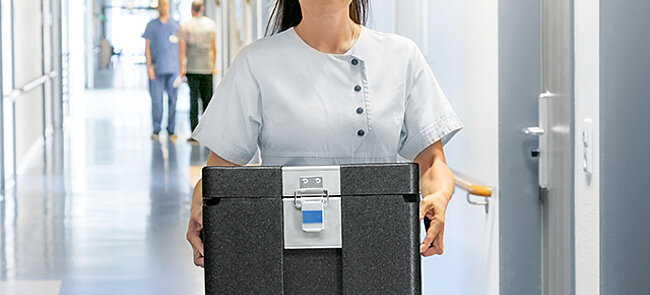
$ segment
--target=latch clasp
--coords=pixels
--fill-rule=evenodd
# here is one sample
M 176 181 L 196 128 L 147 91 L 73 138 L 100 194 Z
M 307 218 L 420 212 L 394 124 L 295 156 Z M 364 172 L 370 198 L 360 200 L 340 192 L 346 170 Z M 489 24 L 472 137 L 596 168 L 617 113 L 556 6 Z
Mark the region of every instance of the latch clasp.
M 325 218 L 325 208 L 329 198 L 329 193 L 327 189 L 323 188 L 323 181 L 322 177 L 300 177 L 300 188 L 295 190 L 294 195 L 294 203 L 295 207 L 301 209 L 302 217 L 302 230 L 306 232 L 320 232 L 324 230 Z

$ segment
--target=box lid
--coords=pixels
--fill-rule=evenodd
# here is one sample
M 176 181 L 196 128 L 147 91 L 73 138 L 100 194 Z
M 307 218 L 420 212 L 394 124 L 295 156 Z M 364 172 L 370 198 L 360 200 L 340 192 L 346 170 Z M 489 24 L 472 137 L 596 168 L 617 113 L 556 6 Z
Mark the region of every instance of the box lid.
M 260 166 L 247 166 L 243 167 L 204 167 L 202 171 L 203 177 L 203 199 L 232 197 L 241 198 L 254 198 L 258 197 L 271 198 L 283 198 L 283 186 L 282 167 Z M 419 172 L 417 163 L 394 163 L 386 164 L 340 165 L 340 194 L 344 196 L 399 195 L 412 195 L 417 197 L 419 193 Z

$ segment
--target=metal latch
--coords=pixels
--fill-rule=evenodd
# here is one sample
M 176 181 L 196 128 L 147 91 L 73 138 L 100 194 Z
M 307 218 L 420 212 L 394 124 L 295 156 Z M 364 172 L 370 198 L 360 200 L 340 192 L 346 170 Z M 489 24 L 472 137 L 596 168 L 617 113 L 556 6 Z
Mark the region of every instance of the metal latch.
M 302 221 L 302 230 L 306 232 L 320 232 L 324 230 L 325 220 L 325 208 L 329 198 L 329 193 L 327 189 L 323 188 L 323 181 L 322 177 L 300 177 L 300 188 L 295 190 L 294 195 L 294 204 L 296 208 L 301 209 Z
M 282 167 L 283 187 L 283 213 L 284 245 L 285 249 L 313 249 L 342 248 L 341 219 L 340 170 L 339 166 L 298 167 Z

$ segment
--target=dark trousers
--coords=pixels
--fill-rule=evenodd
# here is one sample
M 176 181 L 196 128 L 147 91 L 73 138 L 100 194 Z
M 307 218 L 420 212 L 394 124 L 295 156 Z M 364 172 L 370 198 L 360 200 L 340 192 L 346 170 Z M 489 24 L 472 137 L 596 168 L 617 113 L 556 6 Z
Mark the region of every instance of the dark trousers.
M 199 108 L 198 104 L 199 98 L 202 102 L 202 111 L 205 111 L 213 94 L 213 78 L 212 74 L 193 74 L 187 73 L 186 75 L 188 84 L 190 91 L 190 114 L 189 112 L 191 126 L 191 130 L 194 131 L 199 121 Z

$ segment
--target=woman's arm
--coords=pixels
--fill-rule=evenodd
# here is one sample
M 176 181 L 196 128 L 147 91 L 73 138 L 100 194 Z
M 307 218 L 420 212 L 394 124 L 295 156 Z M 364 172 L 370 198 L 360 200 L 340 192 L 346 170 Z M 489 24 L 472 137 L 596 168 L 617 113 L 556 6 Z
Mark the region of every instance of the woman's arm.
M 190 217 L 187 234 L 187 238 L 193 249 L 193 259 L 195 265 L 203 267 L 204 263 L 203 253 L 204 253 L 203 243 L 200 237 L 200 233 L 202 228 L 202 179 L 197 182 L 193 192 Z M 233 163 L 226 161 L 215 153 L 210 152 L 206 165 L 209 166 L 240 166 Z
M 420 221 L 425 217 L 431 220 L 430 226 L 428 230 L 425 238 L 420 247 L 420 251 L 423 256 L 429 256 L 443 253 L 443 243 L 444 223 L 446 207 L 452 196 L 454 185 L 454 179 L 452 174 L 446 163 L 442 143 L 438 141 L 425 149 L 413 160 L 419 164 L 420 170 L 420 189 L 423 197 L 420 203 Z

